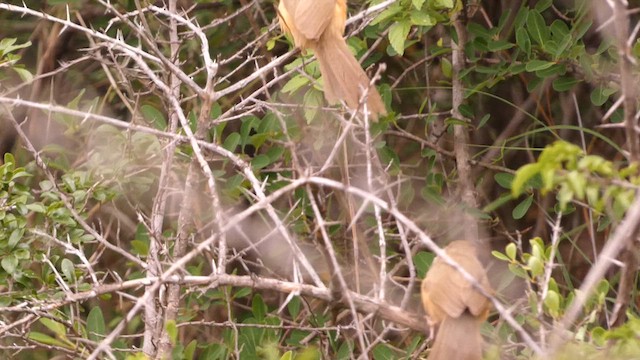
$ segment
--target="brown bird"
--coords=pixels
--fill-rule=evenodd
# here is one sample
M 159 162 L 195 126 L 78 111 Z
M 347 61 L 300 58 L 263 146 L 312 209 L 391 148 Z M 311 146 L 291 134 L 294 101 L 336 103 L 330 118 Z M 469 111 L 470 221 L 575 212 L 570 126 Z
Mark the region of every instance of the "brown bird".
M 477 290 L 463 277 L 461 273 L 437 257 L 422 282 L 421 291 L 423 305 L 427 313 L 433 322 L 439 324 L 439 329 L 429 355 L 429 360 L 482 360 L 482 338 L 480 332 L 481 324 L 487 317 L 492 306 L 490 300 Z M 469 241 L 459 240 L 451 243 L 444 249 L 446 253 L 450 257 L 475 278 L 485 291 L 492 292 L 486 273 L 477 256 L 475 245 Z
M 278 9 L 279 20 L 282 30 L 292 35 L 296 46 L 302 50 L 309 49 L 313 50 L 319 62 L 321 72 L 324 82 L 324 91 L 325 97 L 329 103 L 335 103 L 342 99 L 350 109 L 357 110 L 361 100 L 366 91 L 366 107 L 372 119 L 377 120 L 378 116 L 387 114 L 380 95 L 374 86 L 370 86 L 370 80 L 348 47 L 343 37 L 347 13 L 346 0 L 281 0 Z

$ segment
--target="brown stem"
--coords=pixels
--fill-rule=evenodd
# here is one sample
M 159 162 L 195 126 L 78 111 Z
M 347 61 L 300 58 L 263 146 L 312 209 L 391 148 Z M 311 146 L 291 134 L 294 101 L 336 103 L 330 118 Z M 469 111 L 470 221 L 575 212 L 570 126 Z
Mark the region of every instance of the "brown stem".
M 637 163 L 640 159 L 640 149 L 638 135 L 635 129 L 636 125 L 635 115 L 637 110 L 637 95 L 635 80 L 632 70 L 634 61 L 628 41 L 629 35 L 629 22 L 626 5 L 619 0 L 614 3 L 615 30 L 619 59 L 619 66 L 624 113 L 627 145 L 629 153 L 628 160 Z M 615 310 L 611 321 L 612 325 L 621 325 L 626 319 L 625 313 L 630 301 L 631 294 L 635 286 L 635 276 L 637 272 L 638 264 L 637 253 L 640 249 L 638 241 L 629 239 L 621 259 L 623 265 L 615 306 Z M 634 233 L 630 234 L 632 239 L 637 239 L 638 233 L 637 228 Z
M 454 151 L 456 159 L 461 199 L 465 207 L 472 208 L 477 207 L 476 193 L 470 163 L 468 126 L 464 125 L 454 125 Z M 464 48 L 467 36 L 464 21 L 464 6 L 461 11 L 456 13 L 453 18 L 453 23 L 458 37 L 457 42 L 452 40 L 452 116 L 457 119 L 463 120 L 464 118 L 459 109 L 464 100 L 464 85 L 460 77 L 461 72 L 464 70 L 465 62 Z M 464 231 L 464 238 L 473 241 L 478 240 L 478 225 L 475 218 L 466 212 L 462 215 L 465 224 Z
M 146 355 L 151 358 L 157 356 L 161 359 L 171 353 L 172 345 L 165 330 L 167 319 L 176 316 L 179 298 L 175 300 L 175 293 L 173 298 L 168 297 L 165 313 L 165 318 L 162 322 L 162 310 L 158 305 L 157 295 L 149 297 L 145 307 L 145 328 L 143 350 Z M 172 141 L 165 149 L 159 184 L 158 193 L 154 200 L 152 215 L 152 234 L 148 259 L 150 276 L 158 276 L 161 271 L 161 266 L 158 255 L 159 250 L 163 244 L 160 243 L 168 195 L 170 176 L 175 151 L 176 143 Z M 177 24 L 174 18 L 169 18 L 169 33 L 171 57 L 171 61 L 178 61 L 177 56 L 179 49 L 179 39 L 177 33 Z M 176 98 L 180 98 L 180 81 L 173 71 L 169 76 L 169 84 L 172 93 Z M 179 121 L 177 114 L 178 109 L 173 109 L 170 114 L 170 132 L 176 132 Z M 169 0 L 169 11 L 177 13 L 177 0 Z M 172 313 L 167 312 L 171 309 Z

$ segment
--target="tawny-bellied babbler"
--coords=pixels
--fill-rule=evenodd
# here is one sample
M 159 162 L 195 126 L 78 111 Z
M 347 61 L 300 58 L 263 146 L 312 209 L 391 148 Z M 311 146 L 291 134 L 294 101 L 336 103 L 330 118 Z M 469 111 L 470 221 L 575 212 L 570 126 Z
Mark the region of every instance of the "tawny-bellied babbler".
M 480 331 L 481 324 L 486 319 L 491 308 L 490 300 L 473 287 L 469 281 L 465 279 L 461 273 L 437 257 L 422 282 L 421 291 L 423 305 L 431 320 L 439 324 L 437 334 L 429 355 L 429 360 L 482 360 L 482 339 Z M 483 289 L 488 292 L 492 292 L 484 267 L 478 259 L 475 246 L 472 242 L 460 240 L 451 243 L 444 249 L 447 255 L 474 277 Z
M 370 86 L 370 80 L 348 47 L 343 37 L 347 13 L 346 0 L 280 0 L 278 11 L 279 19 L 281 28 L 292 35 L 296 46 L 301 49 L 312 49 L 319 62 L 321 74 L 323 78 L 325 98 L 332 104 L 342 99 L 350 109 L 358 109 L 361 99 L 366 91 L 366 107 L 372 119 L 376 120 L 378 116 L 386 114 L 386 110 L 379 93 L 374 86 Z

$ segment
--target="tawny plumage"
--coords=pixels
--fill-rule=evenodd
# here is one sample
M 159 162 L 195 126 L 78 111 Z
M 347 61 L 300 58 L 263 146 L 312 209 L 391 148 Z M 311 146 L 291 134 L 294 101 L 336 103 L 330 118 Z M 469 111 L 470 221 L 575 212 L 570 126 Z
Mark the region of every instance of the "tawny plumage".
M 437 258 L 432 265 L 422 283 L 421 292 L 423 305 L 431 320 L 439 325 L 435 341 L 429 353 L 429 360 L 482 360 L 482 338 L 480 332 L 481 323 L 486 319 L 491 308 L 491 301 L 477 290 L 454 268 Z M 458 240 L 451 243 L 444 249 L 447 254 L 471 275 L 475 278 L 485 291 L 492 292 L 484 267 L 477 257 L 475 245 L 469 241 Z
M 363 110 L 360 106 L 360 102 L 366 91 L 366 107 L 372 119 L 376 120 L 379 115 L 386 115 L 386 110 L 379 93 L 374 86 L 370 86 L 370 80 L 348 47 L 343 37 L 347 12 L 345 0 L 281 0 L 278 9 L 280 25 L 283 30 L 292 34 L 296 46 L 303 50 L 308 49 L 313 50 L 319 62 L 321 74 L 323 78 L 325 97 L 329 103 L 335 103 L 342 99 L 349 108 Z

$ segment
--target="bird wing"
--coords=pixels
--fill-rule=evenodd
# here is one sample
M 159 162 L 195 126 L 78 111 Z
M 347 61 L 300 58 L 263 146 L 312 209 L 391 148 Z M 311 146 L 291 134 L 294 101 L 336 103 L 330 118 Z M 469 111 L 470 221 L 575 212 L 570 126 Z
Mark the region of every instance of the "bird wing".
M 436 304 L 449 316 L 455 318 L 460 317 L 467 309 L 474 317 L 485 317 L 491 304 L 489 300 L 477 290 L 463 277 L 461 273 L 438 258 L 434 262 L 425 280 L 424 286 L 427 291 L 430 302 Z M 483 266 L 477 258 L 474 248 L 463 242 L 455 242 L 445 249 L 448 255 L 466 270 L 469 274 L 475 278 L 486 291 L 491 291 L 490 285 Z
M 301 34 L 310 40 L 318 40 L 332 20 L 335 15 L 336 0 L 283 0 L 293 16 L 296 27 Z M 288 6 L 291 2 L 292 6 Z
M 439 308 L 434 312 L 445 312 L 437 317 L 444 316 L 444 315 L 455 318 L 459 317 L 466 309 L 465 298 L 463 292 L 466 282 L 458 272 L 448 265 L 439 259 L 436 259 L 423 283 L 423 288 L 426 292 L 430 302 Z

